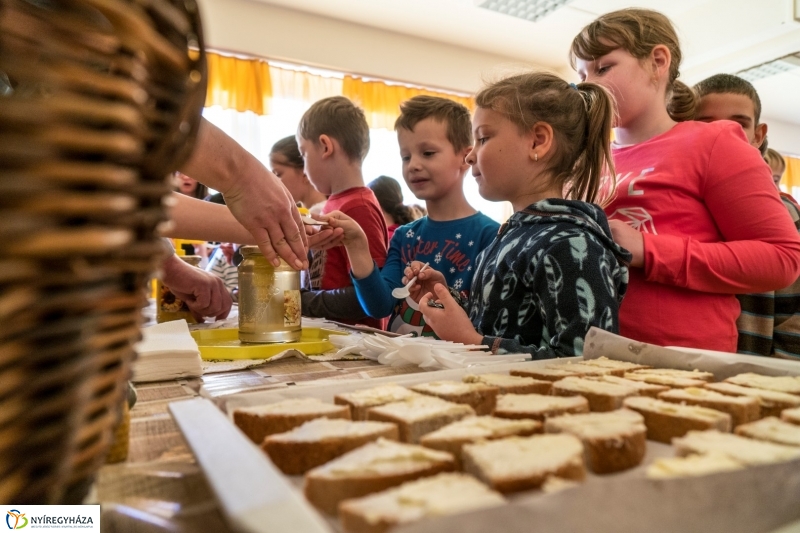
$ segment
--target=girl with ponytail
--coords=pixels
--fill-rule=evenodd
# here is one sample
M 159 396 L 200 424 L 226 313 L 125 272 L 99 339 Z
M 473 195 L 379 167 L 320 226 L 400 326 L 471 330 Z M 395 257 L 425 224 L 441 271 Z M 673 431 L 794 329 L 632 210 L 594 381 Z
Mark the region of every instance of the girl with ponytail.
M 618 307 L 626 288 L 628 252 L 614 243 L 603 210 L 593 203 L 601 202 L 602 178 L 614 175 L 609 148 L 614 109 L 609 93 L 597 84 L 585 83 L 574 86 L 549 73 L 529 73 L 506 78 L 483 89 L 476 97 L 477 108 L 473 120 L 475 144 L 466 158 L 478 183 L 480 193 L 485 199 L 511 202 L 515 212 L 503 226 L 492 244 L 480 255 L 474 270 L 473 288 L 464 307 L 447 291 L 442 275 L 431 268 L 419 272 L 419 283 L 426 293 L 419 302 L 426 321 L 441 339 L 490 346 L 493 353 L 531 353 L 534 359 L 582 355 L 584 338 L 592 325 L 614 332 L 618 331 Z M 405 271 L 408 277 L 416 275 L 421 265 L 414 263 Z
M 387 225 L 388 237 L 390 242 L 396 229 L 417 219 L 410 207 L 405 205 L 403 201 L 402 189 L 398 181 L 388 176 L 381 176 L 369 182 L 368 186 L 374 193 L 380 205 Z
M 584 28 L 572 42 L 570 58 L 582 80 L 602 85 L 612 93 L 618 106 L 612 149 L 617 184 L 616 193 L 605 208 L 615 241 L 632 253 L 629 291 L 620 310 L 620 331 L 623 336 L 664 346 L 673 345 L 736 352 L 739 305 L 734 294 L 764 292 L 788 286 L 800 275 L 800 241 L 771 181 L 771 176 L 757 149 L 750 146 L 740 126 L 731 121 L 693 122 L 696 97 L 678 78 L 682 54 L 676 32 L 668 18 L 658 12 L 642 9 L 627 9 L 605 14 Z

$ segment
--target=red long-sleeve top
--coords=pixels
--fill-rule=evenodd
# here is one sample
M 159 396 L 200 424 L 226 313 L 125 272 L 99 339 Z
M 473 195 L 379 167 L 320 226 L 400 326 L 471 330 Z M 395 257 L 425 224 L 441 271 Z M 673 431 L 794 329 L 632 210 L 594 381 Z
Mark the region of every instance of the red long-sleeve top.
M 736 320 L 741 309 L 734 294 L 760 292 L 787 287 L 800 275 L 800 238 L 772 183 L 770 170 L 756 149 L 749 145 L 739 125 L 729 121 L 702 123 L 689 121 L 677 124 L 670 131 L 639 144 L 613 149 L 618 183 L 615 198 L 606 209 L 609 218 L 623 221 L 642 232 L 644 237 L 644 268 L 630 268 L 630 285 L 620 310 L 620 333 L 627 337 L 663 346 L 672 345 L 735 352 L 737 345 Z

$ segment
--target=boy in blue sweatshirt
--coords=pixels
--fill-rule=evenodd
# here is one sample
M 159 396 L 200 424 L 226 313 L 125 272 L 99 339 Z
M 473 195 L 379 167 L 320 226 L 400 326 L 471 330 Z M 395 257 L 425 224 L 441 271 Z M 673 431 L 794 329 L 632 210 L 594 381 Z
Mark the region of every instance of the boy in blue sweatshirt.
M 447 99 L 429 96 L 418 96 L 402 103 L 400 116 L 395 123 L 402 162 L 403 178 L 416 197 L 426 202 L 427 216 L 398 228 L 393 235 L 384 267 L 381 271 L 374 265 L 370 274 L 360 278 L 352 277 L 361 306 L 371 317 L 383 317 L 391 313 L 388 330 L 399 333 L 434 336 L 434 332 L 427 326 L 419 309 L 420 290 L 402 300 L 393 299 L 391 291 L 401 286 L 406 266 L 413 261 L 429 262 L 431 267 L 443 273 L 448 286 L 464 298 L 468 297 L 478 254 L 492 242 L 500 225 L 476 210 L 468 202 L 463 191 L 463 180 L 469 166 L 464 160 L 472 145 L 472 130 L 469 110 L 461 104 Z M 345 236 L 351 266 L 358 260 L 358 256 L 366 251 L 366 236 Z M 333 213 L 331 223 L 334 227 L 349 223 Z M 366 254 L 363 260 L 372 261 Z

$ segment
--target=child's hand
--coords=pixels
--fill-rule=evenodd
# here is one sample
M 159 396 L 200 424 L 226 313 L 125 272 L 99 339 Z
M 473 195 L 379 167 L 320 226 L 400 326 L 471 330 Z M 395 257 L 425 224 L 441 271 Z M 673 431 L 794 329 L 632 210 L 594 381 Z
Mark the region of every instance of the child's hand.
M 328 226 L 314 226 L 306 225 L 305 229 L 310 249 L 317 250 L 324 250 L 342 245 L 344 233 L 341 228 L 332 228 Z
M 334 211 L 324 215 L 318 215 L 317 217 L 319 220 L 328 222 L 333 231 L 342 230 L 343 235 L 341 244 L 348 248 L 356 246 L 361 246 L 368 247 L 367 238 L 363 230 L 357 222 L 350 217 L 339 211 Z
M 630 266 L 635 267 L 644 267 L 644 241 L 642 233 L 634 229 L 626 223 L 621 221 L 611 219 L 609 224 L 613 239 L 620 246 L 628 250 L 633 256 Z
M 435 295 L 429 292 L 422 296 L 419 307 L 426 322 L 433 330 L 440 339 L 467 344 L 481 344 L 483 337 L 474 328 L 466 313 L 451 296 L 447 288 L 441 284 L 436 284 L 434 288 Z M 443 308 L 429 306 L 427 302 L 432 298 L 443 306 Z
M 418 261 L 413 261 L 404 271 L 404 276 L 401 281 L 403 285 L 407 284 L 414 276 L 417 276 L 417 281 L 409 290 L 410 296 L 415 302 L 419 302 L 422 295 L 426 293 L 433 293 L 436 284 L 448 285 L 443 274 L 429 267 L 420 272 L 421 268 L 425 264 Z

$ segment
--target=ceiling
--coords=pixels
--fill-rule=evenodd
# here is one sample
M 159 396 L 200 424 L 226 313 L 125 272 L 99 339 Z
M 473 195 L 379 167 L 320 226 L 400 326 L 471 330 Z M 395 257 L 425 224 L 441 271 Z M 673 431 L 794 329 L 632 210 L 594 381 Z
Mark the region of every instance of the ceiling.
M 373 27 L 500 55 L 554 69 L 568 76 L 572 75 L 567 56 L 571 40 L 584 26 L 603 13 L 634 5 L 661 11 L 672 19 L 678 29 L 684 56 L 681 72 L 686 82 L 693 83 L 717 72 L 736 72 L 800 50 L 800 18 L 794 19 L 795 2 L 800 6 L 800 0 L 643 0 L 634 3 L 628 0 L 576 0 L 535 23 L 480 8 L 471 0 L 257 0 L 262 2 Z M 755 84 L 764 102 L 764 116 L 800 125 L 800 71 L 764 79 Z

